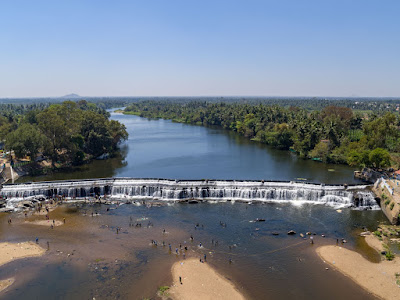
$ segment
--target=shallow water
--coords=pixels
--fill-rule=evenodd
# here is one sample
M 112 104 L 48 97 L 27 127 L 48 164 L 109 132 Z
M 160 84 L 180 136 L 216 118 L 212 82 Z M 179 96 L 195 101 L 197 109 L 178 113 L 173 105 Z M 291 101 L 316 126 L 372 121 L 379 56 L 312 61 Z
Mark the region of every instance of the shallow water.
M 23 224 L 24 216 L 14 212 L 12 225 L 8 225 L 4 216 L 0 218 L 0 240 L 15 241 L 33 240 L 38 235 L 40 245 L 46 248 L 46 242 L 50 241 L 50 249 L 45 256 L 13 262 L 0 269 L 0 278 L 16 276 L 17 282 L 2 296 L 6 299 L 102 299 L 141 299 L 145 297 L 154 297 L 159 286 L 171 284 L 170 269 L 172 263 L 183 257 L 173 254 L 179 243 L 189 246 L 187 256 L 199 257 L 207 253 L 207 262 L 233 281 L 250 299 L 351 299 L 375 299 L 335 270 L 326 271 L 323 263 L 314 252 L 315 247 L 324 244 L 336 244 L 336 238 L 345 238 L 350 242 L 344 246 L 360 251 L 373 260 L 377 258 L 360 241 L 356 234 L 365 226 L 372 230 L 376 228 L 377 222 L 384 221 L 382 211 L 356 211 L 345 208 L 341 214 L 331 208 L 320 205 L 261 204 L 251 205 L 227 202 L 218 204 L 204 203 L 192 205 L 184 204 L 148 208 L 144 206 L 122 205 L 108 211 L 106 205 L 85 205 L 73 212 L 62 207 L 51 213 L 50 218 L 67 218 L 67 224 L 53 229 L 47 227 Z M 298 233 L 315 232 L 314 245 L 310 244 L 308 239 L 303 240 Z M 129 227 L 130 217 L 135 221 L 144 217 L 149 219 L 142 221 L 142 228 Z M 172 246 L 172 254 L 160 245 L 163 240 Z M 151 246 L 150 239 L 158 240 L 159 247 Z M 295 230 L 298 234 L 294 236 L 286 235 L 288 230 Z M 266 222 L 248 222 L 257 218 L 265 218 Z M 116 234 L 116 226 L 122 227 L 121 233 Z M 195 239 L 192 244 L 189 238 L 191 234 Z M 155 225 L 147 228 L 149 220 Z M 220 221 L 226 223 L 226 227 L 220 226 Z M 218 241 L 218 246 L 213 245 L 212 240 Z M 234 261 L 231 265 L 228 261 L 229 257 Z M 271 232 L 280 232 L 277 237 Z M 201 241 L 203 248 L 197 247 Z M 161 232 L 165 227 L 167 234 Z

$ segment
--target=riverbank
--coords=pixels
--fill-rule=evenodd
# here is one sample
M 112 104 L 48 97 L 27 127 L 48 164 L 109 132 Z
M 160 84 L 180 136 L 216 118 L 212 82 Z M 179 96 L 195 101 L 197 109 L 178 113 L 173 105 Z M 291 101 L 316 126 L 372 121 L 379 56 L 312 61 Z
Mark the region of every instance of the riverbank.
M 190 258 L 192 259 L 183 260 L 175 263 L 172 267 L 173 285 L 168 291 L 168 296 L 175 300 L 191 299 L 194 300 L 199 299 L 203 300 L 208 299 L 244 300 L 245 298 L 229 280 L 223 276 L 219 274 L 211 267 L 206 263 L 201 263 L 198 259 Z
M 333 246 L 332 245 L 319 247 L 316 251 L 323 261 L 343 274 L 349 277 L 359 285 L 369 292 L 383 299 L 391 300 L 398 299 L 400 295 L 400 260 L 397 258 L 391 261 L 384 260 L 379 263 L 372 263 L 358 253 L 339 246 Z M 383 247 L 379 240 L 372 236 L 368 236 L 366 242 L 373 248 L 378 251 L 383 249 Z
M 43 248 L 36 244 L 32 242 L 12 243 L 4 242 L 0 244 L 0 266 L 1 266 L 13 261 L 24 258 L 42 256 L 46 252 Z M 4 280 L 0 280 L 0 292 L 6 289 L 15 282 L 15 278 L 9 278 Z
M 43 255 L 45 253 L 45 249 L 36 244 L 32 242 L 12 243 L 4 242 L 0 244 L 0 266 L 1 266 L 17 259 L 39 256 Z

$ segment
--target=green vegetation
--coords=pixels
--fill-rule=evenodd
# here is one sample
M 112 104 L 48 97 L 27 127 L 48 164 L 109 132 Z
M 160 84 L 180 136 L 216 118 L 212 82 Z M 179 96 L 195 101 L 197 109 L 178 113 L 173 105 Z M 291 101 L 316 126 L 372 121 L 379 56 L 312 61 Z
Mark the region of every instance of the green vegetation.
M 395 204 L 393 201 L 390 205 L 390 210 L 393 210 Z
M 395 254 L 391 251 L 388 244 L 383 244 L 383 246 L 385 249 L 385 258 L 389 261 L 393 260 L 395 258 Z
M 167 291 L 168 291 L 170 287 L 168 286 L 162 286 L 158 288 L 158 290 L 160 294 L 160 295 L 164 296 L 162 295 L 167 295 Z
M 384 202 L 385 206 L 386 206 L 390 204 L 391 200 L 389 199 L 388 199 Z
M 374 235 L 378 237 L 382 237 L 382 233 L 381 232 L 377 230 L 378 231 L 374 231 Z
M 275 148 L 294 151 L 301 157 L 323 162 L 347 164 L 358 167 L 385 168 L 391 165 L 391 156 L 400 152 L 400 119 L 398 113 L 387 112 L 379 114 L 375 111 L 367 115 L 353 112 L 351 107 L 326 106 L 319 110 L 308 110 L 304 108 L 304 102 L 296 101 L 302 107 L 294 106 L 284 107 L 283 103 L 295 103 L 288 100 L 283 100 L 282 106 L 274 105 L 268 105 L 261 101 L 252 103 L 235 102 L 177 101 L 144 101 L 133 103 L 125 109 L 125 114 L 132 114 L 148 118 L 159 118 L 170 119 L 176 122 L 207 126 L 213 126 L 233 131 L 252 140 L 270 145 Z
M 87 101 L 83 100 L 78 102 L 66 101 L 60 104 L 44 105 L 39 107 L 35 106 L 28 106 L 23 109 L 15 105 L 15 112 L 10 108 L 6 115 L 0 116 L 0 137 L 5 143 L 6 149 L 13 150 L 17 158 L 30 158 L 33 162 L 38 154 L 42 154 L 43 158 L 51 160 L 53 167 L 55 163 L 68 164 L 79 164 L 105 153 L 113 154 L 118 148 L 118 144 L 128 136 L 125 126 L 116 121 L 108 119 L 109 115 L 106 111 Z
M 391 250 L 387 250 L 385 256 L 385 257 L 388 261 L 392 261 L 395 257 L 395 255 Z

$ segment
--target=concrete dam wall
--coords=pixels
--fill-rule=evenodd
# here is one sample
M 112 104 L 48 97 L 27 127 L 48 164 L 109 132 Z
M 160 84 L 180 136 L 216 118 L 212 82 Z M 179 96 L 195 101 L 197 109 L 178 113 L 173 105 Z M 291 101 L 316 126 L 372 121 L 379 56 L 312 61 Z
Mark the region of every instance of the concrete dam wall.
M 330 185 L 294 182 L 253 181 L 233 180 L 180 180 L 158 179 L 115 178 L 53 181 L 3 185 L 0 194 L 7 199 L 7 207 L 14 207 L 19 201 L 60 196 L 70 199 L 81 199 L 98 196 L 105 197 L 111 199 L 128 201 L 143 200 L 177 201 L 181 202 L 190 201 L 233 201 L 256 202 L 289 202 L 323 204 L 335 207 L 349 207 L 361 209 L 379 209 L 374 196 L 367 185 Z

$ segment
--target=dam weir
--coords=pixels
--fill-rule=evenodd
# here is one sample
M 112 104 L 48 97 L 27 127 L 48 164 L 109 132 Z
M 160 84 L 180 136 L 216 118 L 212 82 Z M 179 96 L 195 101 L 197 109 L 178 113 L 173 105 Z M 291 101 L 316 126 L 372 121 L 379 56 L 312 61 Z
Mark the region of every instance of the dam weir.
M 2 185 L 0 195 L 6 198 L 6 207 L 10 209 L 16 208 L 21 201 L 37 201 L 49 197 L 62 196 L 69 200 L 82 199 L 99 196 L 109 199 L 122 201 L 151 200 L 195 203 L 204 201 L 221 202 L 230 201 L 253 202 L 289 202 L 299 204 L 305 203 L 322 204 L 328 205 L 336 208 L 341 207 L 350 207 L 358 209 L 380 209 L 368 185 L 331 185 L 297 182 L 252 181 L 234 180 L 179 180 L 157 179 L 119 178 L 105 178 L 98 179 L 52 181 Z

